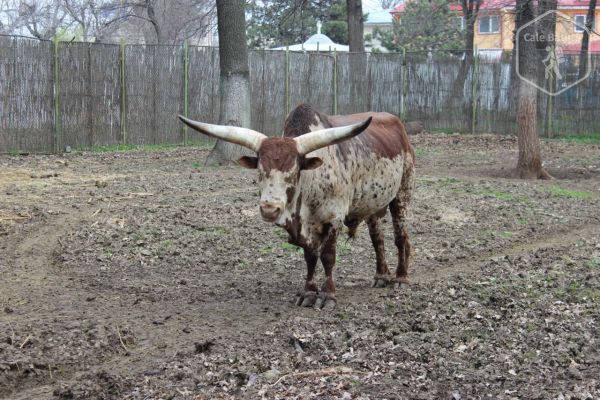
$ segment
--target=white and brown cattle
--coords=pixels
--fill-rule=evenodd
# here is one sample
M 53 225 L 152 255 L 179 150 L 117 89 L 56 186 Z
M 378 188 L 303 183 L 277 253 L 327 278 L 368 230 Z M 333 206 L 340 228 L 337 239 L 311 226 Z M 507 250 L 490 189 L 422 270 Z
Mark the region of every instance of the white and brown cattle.
M 373 112 L 341 116 L 326 116 L 307 104 L 301 104 L 290 113 L 285 122 L 283 137 L 269 137 L 252 130 L 234 127 L 210 125 L 180 117 L 186 124 L 205 134 L 247 147 L 256 152 L 256 157 L 243 157 L 237 162 L 244 167 L 258 169 L 260 190 L 260 212 L 264 220 L 285 228 L 289 235 L 289 242 L 303 248 L 308 271 L 304 288 L 297 301 L 297 305 L 330 308 L 335 307 L 335 289 L 333 270 L 336 258 L 336 240 L 344 225 L 348 226 L 350 236 L 354 236 L 359 223 L 366 220 L 376 255 L 376 270 L 374 286 L 381 287 L 391 284 L 398 289 L 408 283 L 408 272 L 411 255 L 411 246 L 405 226 L 406 211 L 414 186 L 414 152 L 401 122 L 395 115 Z M 389 208 L 391 213 L 398 256 L 398 264 L 394 276 L 389 272 L 385 259 L 384 239 L 379 222 Z M 327 277 L 319 292 L 314 276 L 316 264 L 320 258 Z

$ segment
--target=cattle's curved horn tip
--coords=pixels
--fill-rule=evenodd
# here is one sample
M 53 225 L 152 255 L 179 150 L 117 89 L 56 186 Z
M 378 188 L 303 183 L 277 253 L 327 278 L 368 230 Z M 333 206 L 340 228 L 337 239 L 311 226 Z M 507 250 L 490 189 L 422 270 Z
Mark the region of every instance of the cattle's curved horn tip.
M 362 131 L 363 130 L 366 129 L 370 124 L 372 121 L 372 116 L 369 116 L 363 123 L 360 127 Z

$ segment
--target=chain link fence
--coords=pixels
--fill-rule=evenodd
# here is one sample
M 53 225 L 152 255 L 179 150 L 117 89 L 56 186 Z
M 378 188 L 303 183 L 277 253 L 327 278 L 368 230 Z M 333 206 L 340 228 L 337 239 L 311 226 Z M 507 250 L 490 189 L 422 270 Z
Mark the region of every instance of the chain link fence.
M 187 130 L 176 118 L 177 114 L 211 123 L 217 123 L 219 111 L 219 57 L 217 48 L 203 47 L 52 42 L 14 36 L 0 36 L 0 152 L 61 152 L 67 145 L 77 150 L 119 144 L 184 144 L 201 139 L 195 132 Z M 515 90 L 511 86 L 511 59 L 490 61 L 476 58 L 472 63 L 465 63 L 458 55 L 448 52 L 431 52 L 396 54 L 368 53 L 308 53 L 261 50 L 249 53 L 250 80 L 252 100 L 252 128 L 270 135 L 280 135 L 285 117 L 292 107 L 302 102 L 309 102 L 326 114 L 345 114 L 368 111 L 387 111 L 407 120 L 420 120 L 429 131 L 512 134 L 516 132 L 515 111 Z M 600 55 L 593 55 L 590 78 L 550 100 L 541 91 L 538 98 L 541 135 L 600 133 Z M 574 56 L 569 62 L 576 66 L 577 61 Z

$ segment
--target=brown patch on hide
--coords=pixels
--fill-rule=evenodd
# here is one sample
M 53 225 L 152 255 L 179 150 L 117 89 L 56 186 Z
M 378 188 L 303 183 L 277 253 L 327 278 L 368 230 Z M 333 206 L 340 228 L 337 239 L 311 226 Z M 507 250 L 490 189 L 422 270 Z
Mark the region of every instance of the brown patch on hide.
M 326 116 L 315 109 L 310 104 L 302 103 L 292 110 L 289 114 L 284 124 L 284 137 L 288 137 L 292 138 L 300 136 L 311 131 L 310 126 L 315 126 L 319 124 L 319 119 L 325 128 L 329 128 L 331 125 Z
M 358 150 L 367 148 L 379 156 L 392 159 L 401 154 L 409 153 L 414 155 L 414 151 L 402 122 L 394 115 L 386 113 L 360 113 L 343 116 L 331 116 L 327 118 L 333 126 L 342 126 L 354 124 L 365 120 L 372 116 L 372 121 L 368 127 L 364 132 L 353 139 L 338 145 L 343 156 L 349 154 L 352 145 Z
M 259 149 L 258 154 L 259 162 L 268 176 L 271 170 L 276 170 L 284 172 L 292 170 L 294 166 L 299 160 L 299 155 L 297 149 L 296 142 L 290 138 L 271 138 L 273 137 L 264 139 Z
M 302 222 L 300 218 L 300 212 L 302 204 L 302 198 L 301 194 L 300 194 L 296 203 L 296 208 L 293 214 L 291 219 L 286 220 L 285 225 L 285 229 L 288 233 L 289 237 L 288 242 L 306 249 L 307 245 L 306 237 L 305 239 L 301 234 L 302 226 Z
M 291 186 L 286 189 L 286 193 L 287 201 L 288 204 L 292 202 L 295 192 L 295 187 L 293 186 Z
M 371 151 L 381 157 L 392 159 L 401 154 L 409 153 L 414 156 L 414 152 L 404 126 L 398 117 L 388 113 L 372 112 L 339 116 L 328 116 L 321 113 L 308 104 L 302 103 L 290 112 L 285 122 L 284 129 L 284 137 L 291 138 L 298 137 L 311 131 L 310 126 L 316 126 L 320 122 L 323 127 L 327 128 L 350 125 L 362 122 L 372 117 L 372 121 L 364 132 L 351 139 L 335 145 L 338 156 L 345 162 L 352 149 L 358 152 Z

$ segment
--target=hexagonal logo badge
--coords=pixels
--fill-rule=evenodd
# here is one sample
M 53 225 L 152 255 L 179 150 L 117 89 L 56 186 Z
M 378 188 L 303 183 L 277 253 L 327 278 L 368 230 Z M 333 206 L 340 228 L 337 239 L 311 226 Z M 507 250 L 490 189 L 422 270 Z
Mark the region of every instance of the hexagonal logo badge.
M 582 33 L 588 30 L 583 19 L 576 20 L 561 12 L 554 10 L 550 10 L 537 17 L 517 30 L 516 35 L 516 71 L 519 78 L 547 94 L 551 96 L 558 95 L 587 79 L 591 73 L 591 52 L 587 51 L 587 67 L 581 78 L 579 74 L 579 69 Z M 523 41 L 534 42 L 538 57 L 536 62 L 540 63 L 539 68 L 538 79 L 535 81 L 523 76 L 520 70 L 519 53 L 525 47 Z M 555 33 L 544 33 L 543 26 L 551 26 L 556 18 L 556 26 Z

